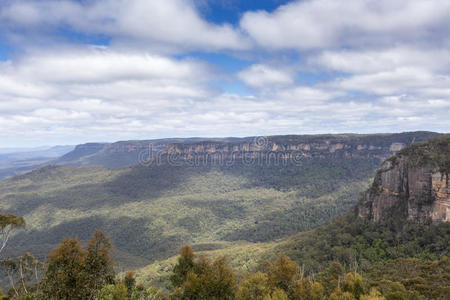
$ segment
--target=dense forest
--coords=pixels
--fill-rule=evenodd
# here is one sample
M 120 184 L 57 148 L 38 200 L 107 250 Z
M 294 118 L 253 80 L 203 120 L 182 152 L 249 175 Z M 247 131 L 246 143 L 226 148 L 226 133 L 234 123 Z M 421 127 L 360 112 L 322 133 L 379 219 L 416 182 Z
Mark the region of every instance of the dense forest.
M 101 300 L 192 299 L 358 299 L 362 300 L 377 299 L 446 299 L 450 291 L 450 260 L 447 241 L 449 226 L 437 227 L 426 233 L 427 238 L 435 240 L 426 251 L 413 252 L 424 242 L 417 234 L 409 236 L 403 243 L 391 243 L 388 248 L 380 246 L 381 240 L 376 239 L 370 244 L 365 245 L 358 235 L 348 249 L 354 250 L 372 263 L 361 265 L 362 259 L 355 257 L 351 264 L 342 263 L 336 255 L 336 248 L 323 249 L 320 257 L 318 245 L 314 241 L 304 242 L 304 247 L 314 249 L 316 256 L 311 256 L 314 262 L 323 266 L 322 271 L 312 271 L 308 266 L 311 260 L 294 260 L 283 254 L 278 254 L 276 259 L 262 262 L 257 272 L 245 272 L 233 270 L 224 256 L 212 259 L 202 255 L 195 255 L 191 247 L 183 245 L 176 263 L 171 270 L 167 285 L 163 288 L 155 287 L 151 281 L 137 281 L 133 271 L 116 274 L 114 268 L 114 262 L 110 257 L 113 247 L 108 237 L 101 231 L 96 231 L 85 246 L 76 238 L 63 240 L 58 247 L 51 252 L 44 264 L 28 254 L 12 259 L 2 259 L 1 264 L 4 274 L 8 279 L 9 289 L 5 294 L 0 290 L 1 299 L 92 299 Z M 13 216 L 1 215 L 4 232 L 23 226 L 23 219 Z M 318 232 L 317 240 L 327 243 L 331 241 L 331 235 L 325 236 Z M 412 254 L 421 258 L 400 258 L 405 255 Z M 371 235 L 375 232 L 368 229 L 364 234 Z M 406 254 L 399 249 L 410 248 Z M 349 228 L 344 228 L 340 234 L 344 234 Z M 399 250 L 392 254 L 389 250 Z M 334 226 L 343 225 L 337 222 Z M 335 238 L 342 239 L 342 235 Z M 334 261 L 329 258 L 335 257 Z
M 110 235 L 120 254 L 119 260 L 122 264 L 139 256 L 149 261 L 166 258 L 176 254 L 176 250 L 185 243 L 209 243 L 223 241 L 239 241 L 262 242 L 284 237 L 319 226 L 348 210 L 360 193 L 366 189 L 375 169 L 380 164 L 378 159 L 309 159 L 300 166 L 265 166 L 236 164 L 232 166 L 173 166 L 167 165 L 147 167 L 141 166 L 117 170 L 111 170 L 98 167 L 79 167 L 49 166 L 0 183 L 0 203 L 5 210 L 26 217 L 29 222 L 28 230 L 16 234 L 11 241 L 11 250 L 20 251 L 25 247 L 41 258 L 59 243 L 63 236 L 77 236 L 85 242 L 94 230 L 99 228 Z
M 28 228 L 12 236 L 7 252 L 11 254 L 30 252 L 41 260 L 65 237 L 76 236 L 85 243 L 95 229 L 101 229 L 109 235 L 116 248 L 114 255 L 117 265 L 124 269 L 141 267 L 155 261 L 172 257 L 183 244 L 191 244 L 194 249 L 213 250 L 227 243 L 252 243 L 269 242 L 315 228 L 346 212 L 357 200 L 360 193 L 367 189 L 374 174 L 383 159 L 393 154 L 392 145 L 407 145 L 439 134 L 428 132 L 411 132 L 398 134 L 363 135 L 349 134 L 345 135 L 273 136 L 259 140 L 265 148 L 259 154 L 263 156 L 292 154 L 288 148 L 310 147 L 297 153 L 302 155 L 300 160 L 265 164 L 251 163 L 236 159 L 231 165 L 207 163 L 199 165 L 149 164 L 112 168 L 106 162 L 121 160 L 124 165 L 137 162 L 137 154 L 151 141 L 162 154 L 168 142 L 178 149 L 203 149 L 195 153 L 201 158 L 205 157 L 204 147 L 212 146 L 218 152 L 223 148 L 244 148 L 249 145 L 254 147 L 253 138 L 218 140 L 162 140 L 121 142 L 112 144 L 82 144 L 65 156 L 63 160 L 76 160 L 103 165 L 82 167 L 50 165 L 10 179 L 0 181 L 0 207 L 5 211 L 26 217 Z
M 378 221 L 358 215 L 358 208 L 363 198 L 351 209 L 352 202 L 346 203 L 346 213 L 312 230 L 308 229 L 342 213 L 343 207 L 329 214 L 325 213 L 334 205 L 339 205 L 339 198 L 334 201 L 323 199 L 323 206 L 319 205 L 322 197 L 333 191 L 333 179 L 326 183 L 322 176 L 313 176 L 322 171 L 349 179 L 345 174 L 349 170 L 341 160 L 339 168 L 332 167 L 324 160 L 314 163 L 317 171 L 301 173 L 290 167 L 260 170 L 244 166 L 234 167 L 226 172 L 238 172 L 253 180 L 251 186 L 264 187 L 270 178 L 271 188 L 278 193 L 293 193 L 288 187 L 297 184 L 303 186 L 321 184 L 325 191 L 313 187 L 315 204 L 309 207 L 306 200 L 298 211 L 287 207 L 284 212 L 265 214 L 261 224 L 256 223 L 234 231 L 229 240 L 247 239 L 242 244 L 226 241 L 182 246 L 179 255 L 159 262 L 164 271 L 147 273 L 145 268 L 127 272 L 115 263 L 113 241 L 101 230 L 91 230 L 89 238 L 84 238 L 91 227 L 78 224 L 81 237 L 65 238 L 43 257 L 38 257 L 31 253 L 15 253 L 10 251 L 10 242 L 23 236 L 26 218 L 10 213 L 0 215 L 0 264 L 2 275 L 1 299 L 83 299 L 106 300 L 189 299 L 354 299 L 358 300 L 381 299 L 447 299 L 450 292 L 450 263 L 449 250 L 450 222 L 429 219 L 425 222 L 403 217 L 394 206 Z M 394 162 L 400 158 L 412 167 L 427 165 L 440 174 L 439 182 L 447 188 L 450 157 L 450 135 L 407 147 L 388 160 Z M 199 198 L 197 205 L 194 199 L 184 199 L 186 205 L 202 207 L 207 202 L 208 208 L 217 218 L 245 219 L 241 208 L 217 200 L 212 202 Z M 157 233 L 150 239 L 135 226 L 138 222 L 117 233 L 135 242 L 129 247 L 139 247 L 148 241 L 154 244 L 156 252 L 175 251 L 174 244 L 159 244 Z M 132 191 L 139 197 L 140 189 L 158 191 L 155 186 L 141 186 L 142 182 L 131 182 L 125 177 L 109 187 L 128 195 Z M 39 170 L 15 179 L 20 182 L 24 179 L 31 181 L 34 176 L 50 175 L 46 179 L 53 183 L 55 173 L 67 178 L 76 178 L 77 174 L 65 175 L 64 168 L 50 167 L 46 170 Z M 167 172 L 175 177 L 175 171 L 167 167 L 160 169 L 133 169 L 133 172 Z M 183 187 L 209 193 L 203 182 Z M 196 218 L 183 218 L 180 225 L 195 228 Z M 437 189 L 439 199 L 448 199 L 448 191 Z M 103 175 L 103 168 L 90 169 Z M 35 240 L 46 239 L 43 235 L 36 234 Z M 272 179 L 277 172 L 285 175 Z M 188 171 L 204 173 L 205 169 Z M 397 201 L 404 201 L 400 194 Z M 367 170 L 359 168 L 363 175 Z M 212 186 L 220 186 L 214 180 Z M 314 170 L 312 166 L 303 170 Z M 248 180 L 238 184 L 249 184 Z M 227 179 L 234 184 L 235 179 Z M 158 253 L 148 254 L 157 257 Z

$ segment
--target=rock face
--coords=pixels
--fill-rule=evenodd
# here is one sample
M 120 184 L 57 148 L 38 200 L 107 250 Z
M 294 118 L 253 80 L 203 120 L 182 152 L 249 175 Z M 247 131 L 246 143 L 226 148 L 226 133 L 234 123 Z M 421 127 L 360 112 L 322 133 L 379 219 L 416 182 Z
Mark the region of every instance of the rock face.
M 354 134 L 342 135 L 317 135 L 257 137 L 242 141 L 227 142 L 219 141 L 204 141 L 197 143 L 176 143 L 168 145 L 161 153 L 162 156 L 169 155 L 178 160 L 192 160 L 199 159 L 215 161 L 229 161 L 239 159 L 257 159 L 270 161 L 289 160 L 294 161 L 311 158 L 342 158 L 377 159 L 381 161 L 394 154 L 414 142 L 425 140 L 435 134 L 423 132 L 379 135 L 358 135 Z
M 443 162 L 442 157 L 448 159 L 448 148 L 442 147 L 438 150 L 434 150 L 424 144 L 423 149 L 419 151 L 413 156 L 406 151 L 385 161 L 376 175 L 372 186 L 364 195 L 357 207 L 359 217 L 377 221 L 390 217 L 406 219 L 422 223 L 430 219 L 435 222 L 450 222 L 450 191 L 448 170 L 442 167 L 449 162 Z M 441 163 L 434 161 L 433 157 L 441 157 Z M 446 140 L 447 146 L 450 139 L 448 135 Z M 442 151 L 437 153 L 432 151 Z
M 408 132 L 396 134 L 371 134 L 367 135 L 349 134 L 327 135 L 295 135 L 260 137 L 230 138 L 177 138 L 146 140 L 123 141 L 114 143 L 92 143 L 77 146 L 73 151 L 50 163 L 57 165 L 85 166 L 98 165 L 110 168 L 117 168 L 139 164 L 147 165 L 153 157 L 168 155 L 178 160 L 211 160 L 228 162 L 237 159 L 245 160 L 264 159 L 277 162 L 283 160 L 289 159 L 294 161 L 306 158 L 373 158 L 381 161 L 414 142 L 426 141 L 428 138 L 440 135 L 432 132 Z
M 90 143 L 79 145 L 72 151 L 50 163 L 57 165 L 85 166 L 94 165 L 99 165 L 111 168 L 117 168 L 134 165 L 139 163 L 141 158 L 146 159 L 153 155 L 157 154 L 169 145 L 173 143 L 184 143 L 186 144 L 195 143 L 205 140 L 201 138 L 171 138 L 167 139 L 141 140 L 123 141 L 112 143 Z M 225 141 L 227 139 L 220 139 Z

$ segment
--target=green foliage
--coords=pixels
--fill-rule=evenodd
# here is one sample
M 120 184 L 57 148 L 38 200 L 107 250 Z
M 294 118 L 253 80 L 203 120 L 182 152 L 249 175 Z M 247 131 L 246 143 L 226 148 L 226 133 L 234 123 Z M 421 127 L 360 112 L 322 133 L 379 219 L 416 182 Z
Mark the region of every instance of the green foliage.
M 172 299 L 207 299 L 226 300 L 235 298 L 235 276 L 224 257 L 221 257 L 211 262 L 205 257 L 201 256 L 195 262 L 191 270 L 187 274 L 185 280 L 182 284 L 181 288 L 176 289 L 171 296 Z M 180 262 L 185 261 L 186 252 L 190 258 L 191 251 L 186 247 L 183 249 L 189 251 L 181 251 Z M 178 268 L 174 271 L 178 272 L 182 269 Z
M 350 266 L 356 263 L 358 267 L 364 270 L 368 268 L 372 263 L 376 262 L 405 257 L 415 257 L 435 259 L 448 252 L 450 248 L 448 237 L 450 233 L 450 223 L 428 224 L 420 224 L 409 222 L 398 224 L 393 220 L 386 220 L 386 222 L 375 223 L 359 219 L 352 214 L 348 214 L 333 221 L 329 224 L 309 232 L 301 233 L 286 240 L 280 244 L 276 251 L 284 252 L 296 260 L 305 264 L 308 272 L 316 272 L 322 270 L 333 261 L 338 261 L 344 265 Z
M 74 299 L 85 299 L 88 293 L 86 286 L 90 283 L 86 280 L 85 267 L 85 262 L 87 254 L 85 250 L 77 239 L 64 239 L 61 244 L 60 247 L 52 251 L 49 256 L 48 263 L 48 268 L 42 284 L 43 292 L 44 294 L 56 299 L 71 299 L 70 296 Z
M 416 259 L 391 260 L 388 264 L 375 264 L 373 268 L 369 269 L 364 277 L 357 272 L 352 270 L 345 274 L 343 266 L 336 262 L 331 263 L 325 271 L 304 276 L 300 267 L 294 262 L 285 256 L 280 256 L 268 266 L 266 273 L 259 272 L 242 275 L 237 290 L 234 289 L 233 275 L 221 258 L 212 263 L 202 255 L 195 263 L 182 286 L 172 291 L 170 299 L 257 299 L 261 300 L 280 299 L 292 299 L 319 300 L 323 299 L 344 300 L 384 300 L 407 299 L 444 299 L 450 288 L 449 258 L 445 257 L 438 261 L 422 262 Z M 225 266 L 226 272 L 214 270 L 218 265 Z M 214 276 L 214 273 L 226 275 Z M 220 293 L 212 292 L 219 290 L 223 291 Z
M 167 299 L 157 288 L 153 288 L 153 287 L 146 288 L 143 286 L 137 286 L 133 291 L 130 297 L 130 300 L 154 300 Z
M 236 295 L 236 299 L 241 300 L 265 300 L 269 296 L 270 290 L 268 284 L 268 279 L 266 274 L 259 272 L 249 275 L 249 277 L 240 284 Z
M 113 267 L 114 264 L 112 259 L 110 258 L 110 254 L 113 250 L 112 244 L 107 236 L 100 230 L 96 230 L 91 238 L 88 242 L 86 247 L 87 253 L 85 263 L 85 274 L 87 274 L 86 278 L 89 283 L 89 290 L 94 291 L 98 290 L 107 283 L 113 283 L 115 274 Z
M 395 299 L 395 295 L 399 294 L 409 299 L 417 293 L 422 295 L 429 299 L 444 299 L 449 294 L 450 288 L 450 257 L 447 255 L 438 260 L 428 260 L 424 261 L 416 258 L 403 258 L 390 261 L 386 263 L 377 263 L 372 265 L 367 271 L 367 277 L 372 285 L 379 287 L 387 299 Z
M 130 297 L 136 287 L 136 280 L 134 274 L 135 273 L 131 271 L 127 271 L 129 272 L 126 272 L 123 282 L 127 289 L 128 295 L 128 297 Z
M 185 246 L 170 266 L 159 263 L 167 274 L 175 264 L 171 278 L 172 287 L 166 281 L 163 286 L 170 289 L 170 297 L 174 299 L 231 299 L 237 298 L 274 299 L 381 299 L 441 298 L 449 292 L 447 260 L 441 256 L 448 253 L 449 224 L 419 224 L 399 222 L 392 215 L 381 223 L 363 221 L 349 214 L 317 229 L 287 237 L 291 234 L 317 227 L 348 209 L 366 185 L 379 159 L 349 158 L 339 153 L 325 155 L 318 149 L 299 164 L 275 165 L 251 165 L 239 163 L 229 166 L 204 165 L 198 166 L 153 165 L 111 170 L 95 167 L 83 168 L 47 167 L 0 183 L 0 204 L 13 213 L 23 212 L 30 221 L 30 230 L 12 236 L 13 251 L 29 245 L 42 249 L 56 244 L 62 236 L 77 236 L 86 242 L 94 228 L 101 228 L 110 234 L 121 255 L 133 260 L 137 255 L 151 260 L 169 257 L 184 242 L 197 242 L 196 246 L 214 255 L 212 260 L 202 256 L 196 259 L 191 248 Z M 114 280 L 113 262 L 109 255 L 113 246 L 101 232 L 96 232 L 85 248 L 78 239 L 67 239 L 49 255 L 47 274 L 41 283 L 42 295 L 59 299 L 157 299 L 162 294 L 128 273 L 123 280 Z M 416 163 L 433 163 L 443 171 L 447 170 L 447 155 L 435 154 L 448 149 L 447 137 L 440 137 L 429 145 L 403 150 L 402 155 L 417 155 Z M 256 270 L 264 270 L 259 263 L 280 253 L 287 253 L 270 264 L 265 273 L 250 274 Z M 400 265 L 388 267 L 402 257 L 417 257 L 407 263 L 408 272 L 400 273 Z M 352 138 L 349 154 L 357 147 L 361 137 L 341 136 L 342 139 Z M 25 225 L 17 218 L 17 224 L 5 220 L 7 230 Z M 246 271 L 235 275 L 231 267 Z M 378 142 L 390 144 L 381 136 Z M 10 270 L 18 270 L 11 262 Z M 373 150 L 382 156 L 383 151 Z M 235 278 L 242 279 L 238 285 Z M 364 277 L 356 272 L 364 272 Z
M 2 274 L 7 278 L 10 288 L 8 294 L 20 299 L 30 297 L 32 294 L 40 292 L 40 282 L 44 267 L 42 263 L 29 253 L 23 255 L 16 258 L 9 258 L 1 260 L 0 263 Z
M 266 259 L 271 260 L 278 253 L 285 253 L 294 261 L 301 265 L 299 277 L 315 274 L 315 278 L 319 280 L 323 286 L 325 294 L 331 295 L 339 285 L 343 294 L 344 271 L 351 269 L 364 272 L 379 264 L 391 262 L 396 259 L 416 256 L 419 260 L 412 265 L 417 265 L 420 260 L 429 259 L 437 259 L 449 251 L 450 223 L 430 224 L 418 224 L 406 222 L 399 227 L 395 224 L 390 222 L 375 223 L 357 218 L 350 213 L 335 220 L 329 224 L 308 232 L 301 233 L 283 240 L 270 243 L 248 244 L 230 246 L 222 249 L 201 252 L 212 257 L 227 256 L 234 269 L 241 271 L 257 271 L 260 264 Z M 168 261 L 154 264 L 138 272 L 140 277 L 151 278 L 159 278 L 175 264 Z M 441 269 L 435 269 L 436 273 L 435 279 L 426 279 L 430 282 L 442 282 L 441 286 L 445 288 L 446 284 L 440 280 L 445 272 Z M 397 276 L 385 278 L 393 281 L 402 282 L 401 278 Z M 392 269 L 403 270 L 402 266 L 398 265 Z M 380 272 L 378 277 L 382 278 L 384 271 Z M 434 286 L 433 290 L 440 290 L 439 286 Z M 307 282 L 303 289 L 308 289 Z
M 85 299 L 110 300 L 215 299 L 246 299 L 271 300 L 275 299 L 292 300 L 302 299 L 309 300 L 320 300 L 324 299 L 343 300 L 444 299 L 450 290 L 450 260 L 447 255 L 438 261 L 423 261 L 410 258 L 406 259 L 390 260 L 386 263 L 377 262 L 366 271 L 364 277 L 352 270 L 345 275 L 345 268 L 337 262 L 333 262 L 322 272 L 304 276 L 304 266 L 300 267 L 286 256 L 282 255 L 272 262 L 267 264 L 266 273 L 259 272 L 235 275 L 224 257 L 219 257 L 212 261 L 203 255 L 196 258 L 190 246 L 183 247 L 173 272 L 181 275 L 187 273 L 180 285 L 165 293 L 143 283 L 137 284 L 133 272 L 127 272 L 122 280 L 111 281 L 99 280 L 97 285 L 87 282 L 94 274 L 100 278 L 107 278 L 109 268 L 98 268 L 99 262 L 113 263 L 108 259 L 87 259 L 90 251 L 97 256 L 107 255 L 111 246 L 101 232 L 96 232 L 88 244 L 87 249 L 83 248 L 77 239 L 66 240 L 50 254 L 46 276 L 40 284 L 43 288 L 42 294 L 38 290 L 17 294 L 10 294 L 12 299 Z M 240 277 L 240 283 L 236 284 L 236 277 Z M 94 267 L 86 266 L 88 260 Z M 99 269 L 104 270 L 103 274 L 98 273 Z
M 277 290 L 273 291 L 270 297 L 266 297 L 266 299 L 271 300 L 287 300 L 289 299 L 288 296 L 284 290 L 280 289 L 275 289 Z
M 26 232 L 20 232 L 11 238 L 11 247 L 18 249 L 25 246 L 35 254 L 44 255 L 65 236 L 76 236 L 82 241 L 87 241 L 94 230 L 100 228 L 109 235 L 117 250 L 119 266 L 138 257 L 150 260 L 163 259 L 176 254 L 176 250 L 185 243 L 215 243 L 219 241 L 269 241 L 319 226 L 348 209 L 367 186 L 370 177 L 378 164 L 379 160 L 338 159 L 334 161 L 323 159 L 311 159 L 298 166 L 249 166 L 237 164 L 229 167 L 211 166 L 156 166 L 109 170 L 97 167 L 47 167 L 16 178 L 0 182 L 0 204 L 9 211 L 25 215 L 30 224 Z
M 387 280 L 382 280 L 378 282 L 378 287 L 382 292 L 388 300 L 407 300 L 413 298 L 414 294 L 407 291 L 403 284 L 399 282 L 394 282 Z
M 418 166 L 426 164 L 429 164 L 438 168 L 442 172 L 447 174 L 450 173 L 450 133 L 439 137 L 431 138 L 425 143 L 418 143 L 410 146 L 406 148 L 399 152 L 398 157 L 407 156 L 409 163 L 413 166 Z
M 371 292 L 367 295 L 362 295 L 360 298 L 360 300 L 386 300 L 386 296 L 385 298 L 377 289 L 373 288 L 369 291 Z
M 297 162 L 268 163 L 260 162 L 249 164 L 237 160 L 232 165 L 218 165 L 207 163 L 194 166 L 186 165 L 176 166 L 167 164 L 110 169 L 99 167 L 74 167 L 48 166 L 17 177 L 0 182 L 0 205 L 9 211 L 26 217 L 30 225 L 28 231 L 12 236 L 11 251 L 16 252 L 25 247 L 35 255 L 43 255 L 58 244 L 63 236 L 78 236 L 81 241 L 87 241 L 92 231 L 99 228 L 110 236 L 117 249 L 116 253 L 119 266 L 134 267 L 140 263 L 167 258 L 176 254 L 176 250 L 185 243 L 213 243 L 228 241 L 266 242 L 318 227 L 349 209 L 364 190 L 382 158 L 391 154 L 389 147 L 394 142 L 408 144 L 413 140 L 422 141 L 437 134 L 426 132 L 415 132 L 391 135 L 331 135 L 309 136 L 279 136 L 269 137 L 270 143 L 277 143 L 282 149 L 286 145 L 312 145 L 308 155 Z M 67 163 L 74 162 L 78 165 L 88 165 L 92 163 L 114 167 L 135 162 L 137 151 L 150 142 L 155 143 L 160 151 L 170 140 L 153 141 L 133 141 L 107 145 L 86 145 L 67 155 L 63 160 Z M 327 143 L 335 144 L 342 143 L 346 148 L 332 152 L 326 147 Z M 220 146 L 227 142 L 237 145 L 246 140 L 211 141 Z M 182 144 L 186 140 L 171 140 Z M 202 140 L 194 139 L 189 142 L 198 142 Z
M 343 283 L 343 291 L 351 294 L 355 297 L 353 298 L 359 299 L 360 297 L 364 292 L 364 286 L 363 279 L 358 273 L 354 272 L 349 272 L 345 277 L 345 279 Z
M 13 214 L 0 214 L 0 254 L 1 254 L 5 247 L 14 230 L 25 227 L 25 221 L 23 217 L 17 216 Z
M 42 282 L 43 294 L 47 297 L 57 299 L 91 299 L 107 284 L 112 284 L 114 279 L 113 261 L 109 257 L 112 246 L 107 237 L 100 231 L 96 231 L 89 241 L 86 250 L 81 244 L 78 239 L 64 239 L 59 247 L 53 250 L 50 254 L 47 262 L 48 266 L 45 276 Z
M 332 300 L 355 300 L 354 296 L 351 293 L 347 292 L 343 292 L 339 287 L 330 295 L 329 299 Z
M 268 284 L 271 289 L 281 289 L 285 291 L 285 292 L 289 292 L 295 280 L 295 276 L 299 273 L 299 268 L 297 264 L 293 262 L 290 258 L 284 255 L 282 255 L 277 258 L 277 260 L 269 266 L 267 274 L 268 278 Z
M 174 287 L 181 287 L 186 280 L 188 273 L 193 270 L 194 266 L 194 254 L 190 246 L 187 245 L 182 247 L 179 255 L 178 262 L 175 266 L 173 270 L 173 274 L 170 279 Z
M 133 271 L 128 271 L 123 279 L 124 280 L 117 280 L 115 284 L 105 284 L 97 293 L 94 300 L 151 300 L 166 299 L 158 289 L 150 287 L 147 287 L 142 284 L 136 285 L 136 282 Z
M 110 284 L 103 286 L 101 290 L 100 289 L 95 299 L 98 300 L 127 300 L 128 298 L 128 292 L 126 287 L 124 283 L 118 283 L 114 284 Z

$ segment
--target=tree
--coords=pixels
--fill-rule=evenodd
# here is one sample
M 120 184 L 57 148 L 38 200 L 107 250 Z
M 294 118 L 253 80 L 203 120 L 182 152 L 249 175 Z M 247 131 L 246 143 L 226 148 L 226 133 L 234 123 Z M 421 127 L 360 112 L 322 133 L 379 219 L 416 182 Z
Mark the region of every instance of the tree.
M 163 295 L 157 288 L 151 287 L 146 287 L 142 285 L 137 285 L 139 286 L 135 287 L 131 295 L 130 300 L 167 300 L 167 298 L 163 296 Z
M 250 275 L 249 278 L 241 283 L 237 292 L 237 299 L 242 300 L 264 300 L 270 292 L 270 290 L 267 283 L 268 279 L 266 274 L 259 272 Z
M 98 292 L 95 298 L 95 300 L 127 300 L 128 296 L 127 289 L 124 283 L 120 282 L 121 283 L 113 284 L 108 284 L 102 287 Z
M 389 280 L 380 280 L 377 284 L 383 295 L 385 295 L 387 299 L 403 300 L 414 298 L 411 294 L 405 287 L 402 283 L 398 282 L 394 282 Z
M 289 299 L 288 296 L 284 290 L 280 289 L 275 289 L 272 293 L 270 297 L 266 297 L 265 300 L 287 300 Z
M 314 282 L 311 287 L 310 299 L 313 300 L 319 300 L 324 299 L 324 289 L 321 283 L 317 282 Z
M 275 262 L 271 264 L 267 272 L 268 280 L 269 287 L 273 290 L 278 288 L 284 290 L 287 294 L 291 290 L 295 282 L 295 278 L 299 271 L 299 266 L 288 257 L 284 255 L 280 255 Z
M 333 262 L 330 266 L 325 273 L 325 276 L 322 276 L 321 281 L 325 290 L 325 294 L 329 295 L 338 288 L 340 288 L 341 282 L 343 278 L 344 273 L 344 269 L 341 264 L 337 262 Z
M 370 291 L 369 295 L 362 295 L 360 298 L 360 300 L 385 300 L 387 299 L 383 296 L 381 294 L 377 289 L 373 288 Z
M 234 275 L 225 258 L 221 257 L 217 259 L 212 263 L 205 257 L 200 257 L 195 263 L 191 271 L 189 271 L 183 284 L 181 289 L 176 290 L 172 298 L 177 299 L 200 299 L 225 300 L 234 299 L 235 295 L 235 286 L 236 284 Z
M 0 214 L 0 254 L 4 249 L 12 233 L 15 229 L 24 228 L 26 224 L 24 218 L 22 217 L 17 216 L 13 214 Z
M 108 238 L 100 231 L 96 231 L 91 239 L 87 242 L 87 250 L 83 247 L 78 239 L 64 239 L 58 248 L 54 249 L 50 254 L 47 262 L 48 266 L 45 276 L 42 282 L 42 288 L 45 296 L 54 299 L 94 299 L 98 293 L 105 285 L 114 283 L 114 277 L 113 262 L 109 255 L 112 250 L 112 246 Z
M 181 248 L 179 256 L 178 261 L 173 270 L 173 274 L 170 279 L 174 287 L 181 287 L 186 280 L 188 273 L 193 269 L 194 265 L 194 254 L 191 247 L 186 245 Z
M 319 300 L 324 299 L 324 288 L 322 284 L 318 281 L 314 282 L 309 278 L 300 278 L 295 284 L 290 294 L 292 299 Z
M 113 261 L 109 255 L 112 251 L 113 247 L 108 237 L 100 230 L 96 230 L 87 244 L 87 252 L 85 264 L 85 271 L 88 281 L 89 289 L 91 293 L 96 293 L 100 288 L 106 284 L 110 284 L 114 283 L 114 279 L 115 273 L 113 268 L 114 266 Z
M 343 287 L 343 291 L 351 293 L 356 299 L 360 299 L 360 295 L 364 294 L 364 286 L 363 279 L 358 273 L 354 272 L 349 272 L 345 277 L 345 279 Z
M 16 285 L 15 275 L 17 271 L 17 265 L 14 259 L 5 259 L 0 262 L 2 269 L 9 281 L 11 288 L 16 296 L 19 296 L 19 291 Z
M 43 264 L 38 260 L 33 257 L 29 252 L 23 255 L 16 258 L 11 258 L 0 261 L 0 266 L 2 266 L 2 270 L 5 274 L 8 279 L 10 286 L 11 290 L 16 296 L 16 297 L 29 295 L 33 292 L 39 292 L 39 283 L 41 275 L 41 272 L 43 268 Z
M 126 287 L 128 292 L 128 296 L 132 296 L 131 295 L 134 290 L 136 286 L 136 280 L 133 271 L 128 271 L 126 273 L 123 281 Z
M 87 288 L 88 284 L 88 279 L 85 272 L 85 264 L 87 252 L 81 245 L 80 241 L 75 238 L 73 239 L 64 239 L 58 248 L 54 249 L 49 255 L 48 262 L 47 260 L 48 266 L 46 274 L 42 284 L 43 291 L 49 298 L 60 299 L 87 299 L 88 292 Z
M 348 292 L 343 292 L 339 287 L 330 295 L 329 300 L 354 300 L 355 298 L 352 294 Z

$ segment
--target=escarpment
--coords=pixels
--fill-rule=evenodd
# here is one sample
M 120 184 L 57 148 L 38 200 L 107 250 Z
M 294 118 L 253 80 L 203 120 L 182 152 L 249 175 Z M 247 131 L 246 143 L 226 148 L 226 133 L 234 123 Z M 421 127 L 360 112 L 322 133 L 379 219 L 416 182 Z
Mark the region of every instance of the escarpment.
M 449 185 L 450 157 L 450 135 L 446 135 L 439 138 L 432 139 L 427 143 L 416 144 L 404 149 L 394 156 L 385 161 L 375 177 L 372 186 L 364 195 L 357 207 L 359 217 L 377 221 L 389 218 L 401 218 L 422 223 L 431 220 L 435 222 L 450 222 L 450 189 Z
M 227 161 L 238 159 L 251 160 L 255 158 L 278 162 L 284 158 L 297 160 L 305 158 L 370 158 L 382 160 L 388 157 L 412 143 L 424 141 L 440 134 L 432 132 L 419 131 L 394 134 L 373 134 L 363 135 L 359 134 L 313 135 L 292 135 L 260 137 L 226 138 L 175 138 L 144 140 L 121 141 L 113 143 L 90 143 L 77 146 L 74 150 L 51 162 L 51 164 L 60 165 L 83 166 L 98 165 L 110 168 L 119 168 L 143 163 L 147 165 L 153 158 L 158 159 L 169 155 L 176 159 L 183 160 L 197 159 Z
M 283 136 L 258 137 L 242 141 L 227 142 L 219 141 L 203 141 L 196 143 L 177 143 L 169 144 L 159 155 L 164 156 L 169 156 L 173 159 L 182 160 L 189 160 L 200 159 L 214 161 L 227 161 L 239 159 L 249 160 L 254 159 L 265 160 L 269 162 L 290 159 L 296 161 L 309 158 L 344 158 L 377 159 L 381 161 L 394 154 L 414 142 L 424 141 L 429 137 L 428 133 L 403 133 L 405 134 L 381 135 L 339 135 Z

